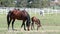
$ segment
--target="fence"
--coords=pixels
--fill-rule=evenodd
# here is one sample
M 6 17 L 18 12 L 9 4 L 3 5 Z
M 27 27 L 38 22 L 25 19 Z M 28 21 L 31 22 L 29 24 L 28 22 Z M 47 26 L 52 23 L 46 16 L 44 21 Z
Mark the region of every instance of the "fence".
M 20 10 L 24 10 L 24 9 L 31 14 L 32 13 L 37 14 L 38 13 L 39 15 L 41 10 L 43 12 L 43 16 L 45 14 L 50 14 L 57 13 L 55 14 L 60 13 L 60 10 L 53 9 L 45 8 L 42 9 L 38 8 L 19 8 Z M 7 7 L 3 8 L 1 6 L 0 10 L 0 14 L 7 14 L 9 10 L 13 10 L 15 8 L 13 7 L 9 7 L 11 8 Z

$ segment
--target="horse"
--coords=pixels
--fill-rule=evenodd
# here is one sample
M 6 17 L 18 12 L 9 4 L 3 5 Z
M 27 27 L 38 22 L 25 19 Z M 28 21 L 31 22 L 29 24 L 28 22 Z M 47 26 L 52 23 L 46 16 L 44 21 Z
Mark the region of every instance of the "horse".
M 29 32 L 30 22 L 30 16 L 27 11 L 26 13 L 26 10 L 23 10 L 15 9 L 10 11 L 9 11 L 7 15 L 7 19 L 8 29 L 9 31 L 9 27 L 12 20 L 12 30 L 16 30 L 14 28 L 14 23 L 16 19 L 18 20 L 22 20 L 23 21 L 21 27 L 22 28 L 24 24 L 24 30 L 26 30 L 25 25 L 25 21 L 26 23 L 27 29 Z
M 40 26 L 41 28 L 41 24 L 40 21 L 37 17 L 33 16 L 31 19 L 32 23 L 31 24 L 31 30 L 33 30 L 34 26 L 35 23 L 37 26 L 37 31 Z
M 43 16 L 44 16 L 44 11 L 40 11 L 40 15 Z

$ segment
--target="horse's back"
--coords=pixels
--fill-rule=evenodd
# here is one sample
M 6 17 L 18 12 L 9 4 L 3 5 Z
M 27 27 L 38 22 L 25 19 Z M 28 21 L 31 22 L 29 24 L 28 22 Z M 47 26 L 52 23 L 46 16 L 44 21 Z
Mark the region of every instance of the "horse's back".
M 14 10 L 12 12 L 11 18 L 21 20 L 25 19 L 26 21 L 27 16 L 27 12 L 26 11 L 22 11 Z
M 37 21 L 37 17 L 34 16 L 30 19 L 32 19 L 32 21 Z

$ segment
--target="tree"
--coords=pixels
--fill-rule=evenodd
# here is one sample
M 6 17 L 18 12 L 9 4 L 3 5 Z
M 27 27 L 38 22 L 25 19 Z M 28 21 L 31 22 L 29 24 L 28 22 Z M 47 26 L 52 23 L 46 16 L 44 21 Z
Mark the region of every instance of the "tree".
M 33 0 L 27 0 L 27 7 L 30 8 L 32 7 Z
M 41 8 L 48 7 L 49 6 L 50 0 L 1 0 L 0 4 L 1 6 L 10 7 L 22 7 L 35 8 Z M 17 1 L 17 3 L 13 4 L 14 1 Z M 2 2 L 2 3 L 1 4 L 1 2 Z
M 37 0 L 39 1 L 35 0 L 33 4 L 33 6 L 37 8 L 41 8 L 48 7 L 50 2 L 49 0 Z
M 41 8 L 48 7 L 50 3 L 50 1 L 48 0 L 42 0 L 41 3 Z

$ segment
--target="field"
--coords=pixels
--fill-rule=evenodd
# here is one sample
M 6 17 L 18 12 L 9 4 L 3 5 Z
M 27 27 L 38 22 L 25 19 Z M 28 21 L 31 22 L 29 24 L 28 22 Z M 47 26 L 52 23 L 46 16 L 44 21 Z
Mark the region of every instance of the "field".
M 11 28 L 11 24 L 10 26 L 10 30 L 8 32 L 7 27 L 6 14 L 0 14 L 0 34 L 60 34 L 60 14 L 45 14 L 45 16 L 41 16 L 37 13 L 38 14 L 32 14 L 34 13 L 30 14 L 31 18 L 33 16 L 35 16 L 40 19 L 42 26 L 37 32 L 36 27 L 35 30 L 31 31 L 24 31 L 22 27 L 22 31 L 20 27 L 22 23 L 21 22 L 23 21 L 17 20 L 15 21 L 14 28 L 18 30 L 16 31 L 12 31 Z M 43 28 L 43 29 L 42 30 L 42 28 Z

